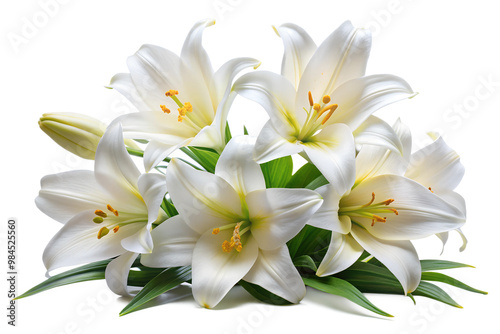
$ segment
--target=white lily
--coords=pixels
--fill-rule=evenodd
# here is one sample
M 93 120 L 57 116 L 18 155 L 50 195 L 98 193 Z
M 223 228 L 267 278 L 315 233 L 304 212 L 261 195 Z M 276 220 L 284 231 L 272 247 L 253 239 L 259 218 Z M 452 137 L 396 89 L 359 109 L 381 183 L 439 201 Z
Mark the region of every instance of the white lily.
M 263 175 L 260 167 L 252 158 L 254 140 L 247 136 L 234 137 L 228 144 L 218 160 L 214 174 L 198 171 L 177 159 L 172 159 L 167 170 L 166 177 L 170 195 L 180 215 L 172 218 L 153 230 L 154 250 L 141 258 L 142 264 L 152 267 L 163 267 L 192 265 L 192 277 L 193 295 L 199 304 L 209 309 L 215 306 L 240 279 L 256 284 L 293 303 L 299 302 L 305 294 L 305 287 L 299 274 L 291 261 L 286 242 L 300 231 L 323 201 L 316 192 L 304 189 L 266 189 Z
M 264 71 L 246 74 L 235 82 L 233 89 L 240 94 L 259 103 L 267 112 L 270 118 L 258 137 L 254 155 L 258 163 L 262 163 L 280 157 L 302 152 L 341 193 L 345 192 L 354 180 L 354 170 L 355 148 L 353 133 L 357 144 L 372 143 L 382 145 L 397 151 L 401 151 L 401 145 L 390 126 L 380 120 L 369 116 L 376 110 L 391 103 L 414 96 L 412 89 L 402 78 L 387 74 L 364 76 L 371 45 L 371 35 L 369 30 L 354 28 L 350 22 L 345 22 L 336 30 L 318 47 L 303 29 L 293 24 L 285 24 L 275 30 L 283 39 L 285 51 L 282 66 L 282 75 Z
M 365 250 L 379 260 L 397 277 L 406 294 L 414 291 L 420 282 L 421 270 L 418 255 L 410 240 L 421 238 L 459 228 L 466 220 L 463 212 L 434 194 L 421 184 L 402 176 L 408 164 L 411 145 L 411 137 L 407 128 L 398 121 L 395 126 L 395 131 L 399 136 L 406 153 L 402 156 L 384 148 L 368 145 L 362 147 L 356 159 L 356 179 L 349 190 L 342 194 L 337 194 L 335 187 L 329 184 L 316 190 L 324 196 L 324 203 L 307 224 L 332 231 L 332 239 L 328 250 L 317 271 L 317 276 L 326 276 L 342 271 L 354 263 Z
M 447 145 L 441 136 L 432 143 L 411 155 L 411 159 L 407 170 L 405 176 L 416 181 L 450 204 L 456 207 L 466 215 L 466 207 L 464 198 L 454 191 L 461 181 L 465 172 L 465 168 L 460 161 L 459 155 Z M 460 249 L 461 252 L 466 248 L 467 240 L 461 230 L 457 229 L 462 239 L 463 243 Z M 442 241 L 444 247 L 448 239 L 448 232 L 436 234 Z
M 225 144 L 225 130 L 227 115 L 235 95 L 230 93 L 233 79 L 243 69 L 249 67 L 257 68 L 260 64 L 257 60 L 249 58 L 238 58 L 230 60 L 224 64 L 214 73 L 210 60 L 202 45 L 202 35 L 205 28 L 214 24 L 212 20 L 197 22 L 187 36 L 180 57 L 170 51 L 154 45 L 144 45 L 132 56 L 127 61 L 130 72 L 117 74 L 112 79 L 109 87 L 117 90 L 139 109 L 140 113 L 131 113 L 120 118 L 126 138 L 150 140 L 144 152 L 144 162 L 147 172 L 175 150 L 186 145 L 209 147 L 221 151 Z
M 153 245 L 150 231 L 153 225 L 164 221 L 167 217 L 159 207 L 166 192 L 165 176 L 158 174 L 141 174 L 125 149 L 121 126 L 117 124 L 108 128 L 98 145 L 95 161 L 95 171 L 80 170 L 45 176 L 41 181 L 41 189 L 35 203 L 40 210 L 52 218 L 64 224 L 58 233 L 51 240 L 44 251 L 43 260 L 48 272 L 57 268 L 107 259 L 129 252 L 140 253 L 148 253 L 152 251 Z

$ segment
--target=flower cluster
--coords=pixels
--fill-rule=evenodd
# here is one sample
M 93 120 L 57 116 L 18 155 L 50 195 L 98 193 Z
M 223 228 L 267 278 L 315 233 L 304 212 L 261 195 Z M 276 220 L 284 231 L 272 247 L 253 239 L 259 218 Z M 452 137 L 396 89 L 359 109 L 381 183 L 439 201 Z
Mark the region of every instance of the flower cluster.
M 47 114 L 40 119 L 40 127 L 61 146 L 83 158 L 95 160 L 94 171 L 76 170 L 43 177 L 36 204 L 42 212 L 63 224 L 44 251 L 43 260 L 49 274 L 60 267 L 84 265 L 66 274 L 66 280 L 82 272 L 103 276 L 112 292 L 122 295 L 136 294 L 137 288 L 143 287 L 123 313 L 127 313 L 149 300 L 154 290 L 157 295 L 181 284 L 191 284 L 194 299 L 205 308 L 214 308 L 235 285 L 240 285 L 260 300 L 276 304 L 297 303 L 306 295 L 306 285 L 330 293 L 343 295 L 377 313 L 387 315 L 369 302 L 360 292 L 397 293 L 442 298 L 419 290 L 426 271 L 464 266 L 455 262 L 435 261 L 421 262 L 411 240 L 437 235 L 445 244 L 450 231 L 457 231 L 465 239 L 460 229 L 466 218 L 465 201 L 454 191 L 465 172 L 459 157 L 439 136 L 430 145 L 412 154 L 412 140 L 409 128 L 398 119 L 392 126 L 372 114 L 384 106 L 416 95 L 405 80 L 390 74 L 365 75 L 365 71 L 371 47 L 371 33 L 345 22 L 318 46 L 303 29 L 293 24 L 285 24 L 274 29 L 285 45 L 281 74 L 256 69 L 261 62 L 250 58 L 231 59 L 215 71 L 202 44 L 203 31 L 214 21 L 199 21 L 190 31 L 179 56 L 158 46 L 144 45 L 126 61 L 130 72 L 115 75 L 108 87 L 119 92 L 139 110 L 119 117 L 108 126 L 90 117 L 71 113 Z M 248 135 L 232 136 L 227 120 L 233 100 L 239 95 L 260 104 L 270 117 L 256 137 Z M 386 280 L 372 287 L 372 275 L 382 275 Z M 59 274 L 50 278 L 52 287 L 61 284 Z M 27 295 L 49 288 L 43 284 L 28 291 Z M 143 157 L 142 172 L 131 156 Z

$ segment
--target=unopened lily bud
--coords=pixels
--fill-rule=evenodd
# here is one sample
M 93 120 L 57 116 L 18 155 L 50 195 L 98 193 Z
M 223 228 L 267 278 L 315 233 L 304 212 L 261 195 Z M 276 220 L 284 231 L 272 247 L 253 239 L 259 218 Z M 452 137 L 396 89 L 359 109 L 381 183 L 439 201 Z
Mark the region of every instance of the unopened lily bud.
M 106 129 L 106 124 L 92 117 L 76 113 L 63 112 L 59 113 L 51 113 L 43 114 L 39 121 L 39 125 L 42 130 L 59 145 L 68 151 L 77 155 L 82 158 L 91 160 L 95 160 L 95 154 L 98 144 Z M 131 139 L 124 141 L 130 147 L 137 148 Z

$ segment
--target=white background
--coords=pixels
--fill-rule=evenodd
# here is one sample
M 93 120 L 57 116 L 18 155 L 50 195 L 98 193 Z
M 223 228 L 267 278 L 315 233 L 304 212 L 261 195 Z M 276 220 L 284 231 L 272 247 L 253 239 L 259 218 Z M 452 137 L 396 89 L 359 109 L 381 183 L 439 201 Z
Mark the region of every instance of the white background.
M 103 281 L 83 283 L 51 290 L 18 302 L 18 328 L 6 326 L 7 289 L 5 278 L 0 286 L 2 327 L 10 333 L 81 333 L 157 331 L 219 333 L 318 332 L 350 331 L 388 334 L 453 332 L 464 333 L 492 326 L 491 332 L 498 330 L 498 307 L 497 244 L 499 229 L 498 135 L 500 92 L 500 59 L 498 10 L 494 1 L 357 0 L 335 1 L 210 0 L 204 1 L 86 1 L 68 0 L 44 11 L 42 4 L 49 0 L 2 1 L 0 12 L 1 32 L 0 97 L 1 127 L 1 251 L 5 253 L 6 223 L 9 216 L 19 219 L 19 293 L 44 280 L 45 271 L 41 258 L 44 247 L 60 226 L 37 210 L 34 204 L 41 176 L 70 169 L 92 168 L 92 164 L 63 151 L 39 130 L 37 121 L 42 113 L 68 111 L 90 114 L 107 122 L 124 113 L 133 111 L 116 92 L 104 88 L 114 73 L 127 72 L 125 60 L 145 42 L 160 45 L 178 53 L 187 32 L 197 20 L 212 17 L 218 23 L 205 31 L 204 44 L 216 68 L 228 59 L 238 56 L 251 56 L 263 61 L 261 68 L 279 72 L 283 45 L 270 26 L 292 22 L 304 27 L 318 44 L 343 21 L 350 19 L 357 26 L 370 27 L 374 33 L 372 52 L 367 73 L 392 73 L 405 78 L 419 94 L 416 98 L 387 107 L 378 114 L 390 122 L 399 117 L 412 128 L 416 149 L 427 143 L 425 132 L 439 130 L 459 153 L 466 168 L 466 176 L 458 189 L 468 202 L 468 222 L 463 229 L 470 241 L 466 252 L 458 253 L 460 242 L 457 234 L 452 234 L 449 245 L 440 257 L 440 242 L 435 237 L 416 242 L 422 258 L 440 258 L 474 264 L 477 269 L 457 269 L 448 273 L 472 285 L 491 293 L 486 297 L 454 289 L 447 290 L 465 309 L 457 309 L 417 297 L 417 306 L 405 297 L 367 295 L 375 304 L 396 317 L 389 319 L 378 317 L 342 299 L 310 290 L 301 304 L 287 307 L 273 307 L 256 302 L 243 291 L 236 289 L 214 310 L 201 309 L 184 288 L 171 297 L 183 297 L 176 301 L 121 317 L 117 314 L 128 302 L 111 294 Z M 230 120 L 232 125 L 247 123 L 253 135 L 268 117 L 258 105 L 237 98 Z M 38 25 L 35 31 L 26 28 L 27 22 Z M 12 43 L 13 38 L 24 38 L 21 44 Z M 6 264 L 6 254 L 0 258 Z

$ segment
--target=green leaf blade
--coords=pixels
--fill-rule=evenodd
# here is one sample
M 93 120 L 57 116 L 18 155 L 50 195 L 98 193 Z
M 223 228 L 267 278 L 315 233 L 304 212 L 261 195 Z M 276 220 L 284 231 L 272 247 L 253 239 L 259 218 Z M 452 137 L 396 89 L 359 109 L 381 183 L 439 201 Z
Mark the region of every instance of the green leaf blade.
M 268 304 L 277 305 L 291 305 L 291 302 L 276 295 L 263 288 L 258 285 L 254 284 L 241 280 L 238 284 L 240 285 L 249 293 L 256 299 Z

